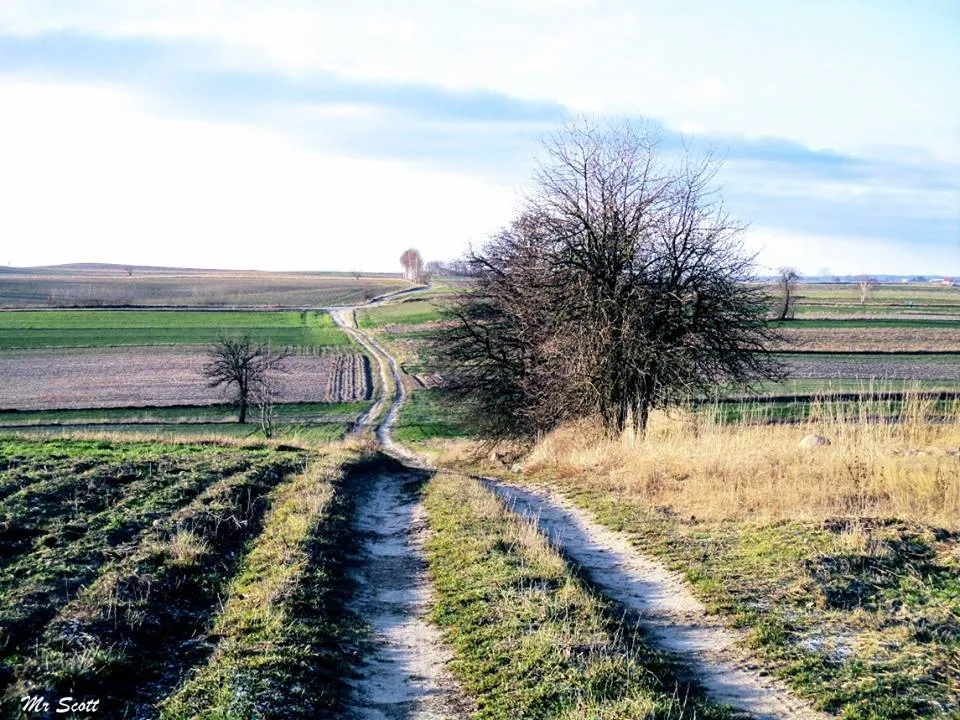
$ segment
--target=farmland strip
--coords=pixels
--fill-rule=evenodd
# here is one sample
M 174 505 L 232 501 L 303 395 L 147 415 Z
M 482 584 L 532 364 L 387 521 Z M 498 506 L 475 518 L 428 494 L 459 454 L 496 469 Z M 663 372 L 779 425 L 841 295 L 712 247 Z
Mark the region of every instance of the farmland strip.
M 62 539 L 82 536 L 106 509 L 114 507 L 122 512 L 128 505 L 139 503 L 145 491 L 155 489 L 165 476 L 186 471 L 167 462 L 136 464 L 123 461 L 105 464 L 85 459 L 69 465 L 61 465 L 52 473 L 7 498 L 0 505 L 0 568 L 31 549 L 38 539 L 45 535 L 45 547 L 56 549 Z M 5 585 L 5 578 L 0 576 L 0 592 Z M 48 533 L 54 527 L 56 532 Z
M 164 476 L 152 476 L 130 486 L 130 495 L 115 506 L 86 519 L 62 526 L 49 536 L 49 542 L 5 569 L 0 577 L 0 596 L 4 601 L 0 612 L 0 686 L 11 665 L 18 663 L 18 653 L 34 639 L 50 619 L 96 577 L 103 564 L 131 552 L 139 535 L 156 521 L 180 507 L 221 475 L 213 472 L 185 472 L 170 483 Z M 235 465 L 229 470 L 237 470 L 247 465 Z
M 203 667 L 161 704 L 161 717 L 170 720 L 199 717 L 236 718 L 266 717 L 309 718 L 341 709 L 343 692 L 343 647 L 352 643 L 361 626 L 360 619 L 344 613 L 343 567 L 351 506 L 336 456 L 315 461 L 306 471 L 274 490 L 264 529 L 254 543 L 230 589 L 228 600 L 213 625 L 212 637 L 219 639 L 216 649 Z
M 186 507 L 156 524 L 133 551 L 103 568 L 98 578 L 62 609 L 36 642 L 36 652 L 16 668 L 17 684 L 8 694 L 8 699 L 21 696 L 37 686 L 56 690 L 65 695 L 89 692 L 104 699 L 104 709 L 112 707 L 110 714 L 138 716 L 177 679 L 165 677 L 163 671 L 170 651 L 203 628 L 219 591 L 239 559 L 239 551 L 246 539 L 258 531 L 266 504 L 263 497 L 292 467 L 292 462 L 271 462 L 212 484 Z M 204 647 L 193 648 L 194 661 L 203 654 Z

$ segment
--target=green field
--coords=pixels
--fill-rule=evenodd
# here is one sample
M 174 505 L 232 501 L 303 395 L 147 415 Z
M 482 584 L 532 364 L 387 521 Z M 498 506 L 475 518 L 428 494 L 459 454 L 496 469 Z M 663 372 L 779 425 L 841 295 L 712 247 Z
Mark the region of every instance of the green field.
M 221 437 L 240 439 L 263 439 L 263 434 L 254 411 L 248 424 L 236 423 L 236 409 L 228 405 L 203 406 L 27 411 L 0 411 L 0 432 L 19 435 L 62 437 L 80 434 L 119 436 L 147 436 L 169 441 L 181 439 Z M 299 445 L 330 442 L 342 439 L 368 407 L 370 403 L 290 403 L 276 405 L 273 437 L 284 442 Z
M 439 320 L 442 314 L 436 303 L 429 299 L 422 300 L 409 300 L 387 304 L 367 309 L 357 310 L 357 320 L 360 327 L 365 329 L 376 328 L 393 325 L 418 325 Z
M 317 717 L 338 708 L 344 689 L 339 670 L 347 661 L 345 647 L 359 630 L 342 611 L 343 548 L 349 546 L 346 499 L 341 491 L 345 465 L 359 460 L 357 453 L 329 448 L 307 452 L 267 448 L 64 440 L 0 440 L 0 699 L 4 717 L 13 717 L 23 695 L 34 693 L 99 699 L 99 712 L 107 717 L 157 717 L 160 702 L 164 718 L 215 717 Z M 230 668 L 228 681 L 218 674 Z
M 0 350 L 39 348 L 136 346 L 210 344 L 224 334 L 232 335 L 249 334 L 256 340 L 289 347 L 320 347 L 349 345 L 349 339 L 333 322 L 328 313 L 318 311 L 282 312 L 117 310 L 0 311 Z
M 913 328 L 931 328 L 960 329 L 960 319 L 944 318 L 927 318 L 923 319 L 907 318 L 888 318 L 879 316 L 875 318 L 839 318 L 797 319 L 775 324 L 782 329 L 843 329 L 898 328 L 904 329 Z

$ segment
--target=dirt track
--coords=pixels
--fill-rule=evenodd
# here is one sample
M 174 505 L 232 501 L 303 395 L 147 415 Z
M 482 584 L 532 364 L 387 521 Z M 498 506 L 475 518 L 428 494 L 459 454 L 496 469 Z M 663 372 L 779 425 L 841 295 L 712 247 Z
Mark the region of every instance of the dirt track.
M 352 608 L 370 623 L 372 648 L 363 661 L 360 678 L 353 683 L 353 695 L 349 710 L 351 716 L 365 720 L 458 720 L 470 714 L 472 705 L 446 667 L 452 654 L 442 641 L 439 630 L 427 621 L 432 594 L 422 547 L 426 527 L 424 510 L 413 486 L 425 476 L 421 468 L 398 466 L 397 470 L 375 473 L 358 499 L 354 524 L 362 540 L 360 563 L 353 576 L 359 588 Z M 373 427 L 385 452 L 408 464 L 413 456 L 392 441 L 391 429 L 406 395 L 397 363 L 378 342 L 356 327 L 350 308 L 330 312 L 339 326 L 367 350 L 379 365 L 380 377 L 376 399 L 370 410 L 357 424 L 357 433 Z
M 827 717 L 812 710 L 779 683 L 758 673 L 738 644 L 745 637 L 707 617 L 704 606 L 692 595 L 684 582 L 660 563 L 637 552 L 623 534 L 607 529 L 593 520 L 588 513 L 555 496 L 487 478 L 488 486 L 518 512 L 533 519 L 570 560 L 578 564 L 605 595 L 638 615 L 647 641 L 654 646 L 673 655 L 715 702 L 732 706 L 759 720 L 791 719 L 812 720 Z
M 633 548 L 626 537 L 595 522 L 588 513 L 557 497 L 487 478 L 488 486 L 517 511 L 536 519 L 542 532 L 550 536 L 570 560 L 578 564 L 601 592 L 641 618 L 648 642 L 678 659 L 681 668 L 702 686 L 712 700 L 729 705 L 757 720 L 819 720 L 827 716 L 817 713 L 752 663 L 739 634 L 713 621 L 679 576 Z M 367 718 L 461 718 L 466 703 L 442 665 L 447 656 L 434 629 L 422 622 L 429 591 L 422 569 L 422 558 L 417 539 L 422 531 L 422 509 L 416 499 L 403 500 L 403 476 L 379 476 L 357 523 L 371 534 L 368 565 L 361 573 L 362 590 L 358 608 L 371 618 L 378 649 L 368 661 L 366 675 L 357 688 L 358 707 L 369 701 L 374 709 L 358 716 Z M 377 341 L 351 323 L 347 313 L 333 314 L 338 323 L 376 357 L 381 366 L 383 392 L 381 402 L 392 396 L 384 418 L 376 431 L 386 451 L 411 465 L 414 473 L 423 468 L 410 452 L 393 442 L 389 431 L 406 396 L 396 362 Z M 413 567 L 413 585 L 390 586 L 385 578 L 408 574 L 402 568 Z M 428 707 L 434 695 L 441 698 L 434 715 Z M 382 406 L 368 420 L 372 425 L 383 410 Z
M 355 526 L 363 541 L 361 552 L 362 562 L 352 576 L 358 588 L 352 608 L 372 626 L 373 647 L 363 662 L 360 678 L 354 682 L 352 703 L 348 710 L 354 717 L 372 720 L 432 720 L 462 718 L 470 714 L 472 707 L 445 666 L 453 655 L 441 641 L 440 631 L 426 619 L 433 602 L 422 549 L 422 542 L 426 527 L 423 509 L 415 492 L 419 474 L 401 471 L 372 474 L 359 498 Z

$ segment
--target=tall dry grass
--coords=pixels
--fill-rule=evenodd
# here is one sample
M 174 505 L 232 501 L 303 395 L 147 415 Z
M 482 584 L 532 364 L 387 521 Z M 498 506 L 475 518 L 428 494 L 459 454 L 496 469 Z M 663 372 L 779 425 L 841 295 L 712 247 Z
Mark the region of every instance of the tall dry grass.
M 960 530 L 960 403 L 934 409 L 931 402 L 914 395 L 903 404 L 897 423 L 877 422 L 881 408 L 868 400 L 852 405 L 825 401 L 815 404 L 805 422 L 796 425 L 739 423 L 727 426 L 692 411 L 655 414 L 646 438 L 606 438 L 596 426 L 582 423 L 565 426 L 542 439 L 523 462 L 524 472 L 565 478 L 591 488 L 614 491 L 677 514 L 704 520 L 823 519 L 829 517 L 891 517 Z M 832 442 L 826 447 L 799 447 L 800 439 L 809 434 L 821 434 Z

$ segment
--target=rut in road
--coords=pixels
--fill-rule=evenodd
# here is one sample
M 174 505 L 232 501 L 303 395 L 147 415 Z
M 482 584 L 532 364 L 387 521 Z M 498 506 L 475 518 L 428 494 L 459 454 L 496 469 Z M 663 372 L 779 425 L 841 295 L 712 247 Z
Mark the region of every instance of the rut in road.
M 364 658 L 347 707 L 348 716 L 363 720 L 457 720 L 468 716 L 475 709 L 446 667 L 453 654 L 443 643 L 439 629 L 427 621 L 432 604 L 432 596 L 423 549 L 426 520 L 417 489 L 428 477 L 428 472 L 409 466 L 413 456 L 392 440 L 390 430 L 406 397 L 397 363 L 378 342 L 355 326 L 353 310 L 341 310 L 331 313 L 338 325 L 366 350 L 379 366 L 380 376 L 377 401 L 357 424 L 356 432 L 373 427 L 384 451 L 395 457 L 355 484 L 357 490 L 354 523 L 357 536 L 362 539 L 358 561 L 350 576 L 357 588 L 351 609 L 371 624 L 370 650 Z
M 758 720 L 821 720 L 828 717 L 815 711 L 772 678 L 760 675 L 744 658 L 737 646 L 742 634 L 721 625 L 707 616 L 704 606 L 694 597 L 681 579 L 658 562 L 639 553 L 625 535 L 600 525 L 588 513 L 553 494 L 505 483 L 492 478 L 484 478 L 486 485 L 516 511 L 534 520 L 541 531 L 549 537 L 567 558 L 579 565 L 591 581 L 604 595 L 637 614 L 646 639 L 651 645 L 672 655 L 713 701 L 731 706 Z
M 360 562 L 351 575 L 357 589 L 351 608 L 372 626 L 372 649 L 363 660 L 359 679 L 352 683 L 354 692 L 348 710 L 351 717 L 367 720 L 450 720 L 468 717 L 474 709 L 446 667 L 453 654 L 442 641 L 439 629 L 426 619 L 433 601 L 422 548 L 426 522 L 417 490 L 427 474 L 397 465 L 362 478 L 363 487 L 358 492 L 355 529 L 362 542 Z

